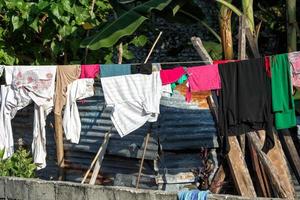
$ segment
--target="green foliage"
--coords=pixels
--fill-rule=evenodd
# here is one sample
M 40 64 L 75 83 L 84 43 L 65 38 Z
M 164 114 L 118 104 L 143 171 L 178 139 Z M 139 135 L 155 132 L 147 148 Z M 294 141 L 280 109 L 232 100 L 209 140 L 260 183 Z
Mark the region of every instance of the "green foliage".
M 100 25 L 108 21 L 108 17 L 112 10 L 108 0 L 96 1 L 94 8 L 94 12 L 90 12 L 91 2 L 87 0 L 33 0 L 29 1 L 25 0 L 0 0 L 0 64 L 54 64 L 68 62 L 66 63 L 77 62 L 81 62 L 85 55 L 85 50 L 80 48 L 80 42 L 86 37 L 87 29 Z M 90 62 L 97 62 L 104 57 L 95 52 L 88 52 Z
M 139 28 L 144 21 L 148 19 L 148 17 L 153 10 L 157 10 L 161 11 L 168 6 L 168 4 L 172 2 L 171 0 L 151 0 L 134 7 L 123 14 L 113 22 L 108 24 L 104 27 L 96 34 L 90 37 L 85 39 L 81 44 L 82 47 L 86 47 L 92 50 L 96 50 L 105 47 L 110 47 L 117 43 L 119 39 L 126 36 L 131 35 Z
M 103 27 L 99 27 L 98 32 L 85 39 L 81 44 L 82 47 L 86 47 L 90 49 L 95 50 L 105 47 L 110 47 L 117 43 L 121 38 L 125 38 L 134 34 L 143 23 L 154 13 L 164 18 L 169 21 L 174 22 L 184 23 L 185 24 L 198 23 L 205 27 L 209 31 L 220 41 L 218 34 L 203 21 L 204 15 L 200 7 L 192 0 L 172 0 L 174 1 L 166 0 L 135 0 L 127 1 L 120 0 L 116 1 L 110 1 L 112 5 L 114 10 L 119 17 L 112 22 Z
M 13 176 L 18 177 L 31 178 L 35 177 L 35 171 L 37 167 L 36 166 L 33 162 L 29 152 L 24 149 L 19 149 L 11 157 L 3 160 L 4 150 L 0 150 L 0 176 Z

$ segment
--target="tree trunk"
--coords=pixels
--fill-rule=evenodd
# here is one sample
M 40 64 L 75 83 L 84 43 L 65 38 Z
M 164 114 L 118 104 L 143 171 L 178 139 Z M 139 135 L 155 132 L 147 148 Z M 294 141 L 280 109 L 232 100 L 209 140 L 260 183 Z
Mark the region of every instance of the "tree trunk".
M 287 26 L 287 48 L 288 52 L 296 51 L 297 49 L 297 33 L 296 10 L 296 0 L 286 0 L 286 4 Z
M 233 44 L 232 39 L 231 20 L 232 10 L 225 6 L 223 4 L 220 9 L 219 24 L 220 22 L 220 31 L 222 43 L 223 50 L 225 59 L 233 59 L 234 55 L 233 54 Z M 225 0 L 230 3 L 233 1 L 231 0 Z

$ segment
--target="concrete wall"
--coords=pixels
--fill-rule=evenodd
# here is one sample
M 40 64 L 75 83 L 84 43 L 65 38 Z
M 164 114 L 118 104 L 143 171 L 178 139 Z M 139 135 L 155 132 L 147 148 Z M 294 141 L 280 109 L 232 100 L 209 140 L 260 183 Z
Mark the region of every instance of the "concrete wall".
M 99 186 L 84 185 L 76 183 L 55 181 L 45 181 L 37 179 L 27 179 L 11 177 L 0 177 L 0 199 L 28 200 L 176 200 L 176 193 L 171 193 L 149 190 L 136 190 L 132 188 L 119 187 Z
M 28 179 L 12 177 L 0 177 L 0 200 L 177 200 L 177 194 L 173 192 L 168 192 L 149 190 L 136 189 L 123 187 L 98 186 L 98 185 L 93 186 L 91 185 L 67 182 L 57 181 L 47 181 L 36 179 Z M 250 198 L 228 195 L 219 195 L 211 194 L 208 196 L 208 200 L 250 200 Z M 257 198 L 255 199 L 267 200 L 274 199 L 276 198 Z

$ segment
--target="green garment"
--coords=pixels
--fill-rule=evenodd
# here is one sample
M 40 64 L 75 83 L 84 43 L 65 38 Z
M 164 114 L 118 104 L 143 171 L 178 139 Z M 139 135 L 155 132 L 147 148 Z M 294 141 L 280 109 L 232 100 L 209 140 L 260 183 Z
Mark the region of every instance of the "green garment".
M 296 122 L 295 109 L 294 102 L 292 94 L 292 89 L 290 77 L 290 68 L 287 54 L 279 54 L 281 55 L 271 56 L 271 72 L 272 76 L 271 80 L 272 84 L 272 108 L 275 115 L 275 125 L 276 129 L 281 129 L 290 128 L 296 126 Z
M 172 93 L 173 95 L 173 92 L 177 85 L 179 85 L 185 82 L 188 78 L 186 74 L 185 74 L 183 75 L 182 75 L 180 79 L 176 82 L 171 84 Z

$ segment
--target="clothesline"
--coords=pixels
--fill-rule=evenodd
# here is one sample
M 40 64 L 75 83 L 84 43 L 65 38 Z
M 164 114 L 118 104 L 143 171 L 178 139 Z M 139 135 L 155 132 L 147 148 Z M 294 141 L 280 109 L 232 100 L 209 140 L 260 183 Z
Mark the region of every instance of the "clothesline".
M 181 66 L 173 69 L 161 69 L 161 64 L 208 63 L 207 61 L 166 62 L 156 63 L 141 63 L 140 66 L 130 67 L 139 63 L 127 64 L 113 64 L 40 66 L 4 66 L 6 85 L 1 85 L 1 100 L 0 119 L 0 128 L 6 132 L 0 132 L 0 149 L 5 148 L 6 158 L 13 154 L 13 135 L 10 121 L 17 111 L 33 102 L 35 103 L 33 141 L 33 153 L 35 163 L 41 164 L 41 168 L 46 167 L 46 138 L 45 121 L 47 116 L 53 108 L 56 115 L 61 115 L 63 107 L 65 108 L 63 123 L 63 128 L 67 139 L 78 144 L 81 130 L 79 113 L 76 104 L 77 100 L 93 95 L 94 77 L 101 77 L 101 84 L 106 104 L 114 108 L 111 115 L 111 119 L 120 136 L 125 136 L 140 127 L 148 121 L 155 122 L 159 113 L 159 106 L 161 95 L 171 96 L 176 84 L 181 84 L 187 80 L 187 87 L 186 100 L 191 100 L 191 92 L 214 90 L 220 90 L 220 102 L 219 122 L 222 126 L 222 132 L 226 136 L 230 128 L 241 132 L 248 124 L 242 126 L 229 124 L 229 120 L 236 121 L 241 121 L 248 119 L 260 128 L 274 119 L 267 114 L 271 113 L 271 103 L 276 101 L 275 97 L 283 97 L 289 103 L 293 98 L 289 92 L 292 84 L 300 87 L 300 52 L 288 54 L 228 63 L 221 61 L 217 64 L 185 68 Z M 288 127 L 279 128 L 289 128 L 295 125 L 294 104 L 288 111 L 291 119 Z M 278 128 L 280 123 L 287 124 L 285 120 L 277 117 L 279 113 L 275 109 L 275 127 Z M 246 100 L 250 102 L 247 106 L 246 113 L 243 106 Z M 230 119 L 225 118 L 231 110 L 235 112 L 230 115 Z M 271 100 L 271 83 L 272 79 L 272 94 L 275 98 Z M 285 87 L 274 87 L 281 84 Z M 284 91 L 279 91 L 278 88 L 284 88 Z M 279 56 L 283 60 L 280 64 Z M 290 69 L 293 74 L 290 78 Z M 243 119 L 237 119 L 240 115 Z M 228 106 L 230 111 L 226 111 Z M 285 73 L 281 73 L 283 69 Z

